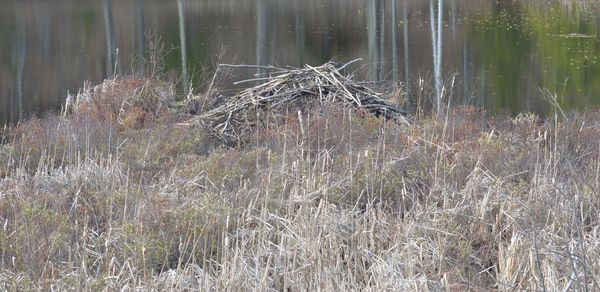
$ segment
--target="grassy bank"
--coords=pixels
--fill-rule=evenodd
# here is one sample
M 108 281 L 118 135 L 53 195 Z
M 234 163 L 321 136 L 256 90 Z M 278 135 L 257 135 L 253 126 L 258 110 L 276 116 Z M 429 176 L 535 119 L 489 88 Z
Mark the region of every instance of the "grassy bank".
M 114 290 L 118 289 L 261 290 L 385 290 L 452 291 L 600 289 L 600 235 L 599 214 L 600 166 L 598 113 L 543 121 L 532 114 L 489 118 L 480 108 L 454 108 L 439 116 L 418 117 L 409 125 L 399 125 L 332 106 L 290 115 L 279 123 L 268 123 L 237 147 L 225 146 L 201 128 L 185 122 L 189 119 L 167 105 L 176 97 L 172 85 L 153 79 L 131 77 L 108 80 L 98 86 L 86 88 L 65 115 L 31 119 L 2 132 L 4 142 L 0 150 L 0 290 Z

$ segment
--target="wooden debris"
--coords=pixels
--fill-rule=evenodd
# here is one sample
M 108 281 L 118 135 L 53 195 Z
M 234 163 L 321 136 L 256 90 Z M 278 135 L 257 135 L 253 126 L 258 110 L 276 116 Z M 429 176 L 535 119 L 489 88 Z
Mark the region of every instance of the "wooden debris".
M 353 80 L 348 76 L 341 75 L 340 71 L 351 63 L 347 63 L 337 68 L 334 62 L 329 62 L 321 66 L 314 67 L 307 65 L 303 68 L 284 69 L 273 67 L 255 66 L 269 71 L 269 74 L 259 75 L 252 79 L 235 82 L 239 84 L 253 82 L 258 84 L 240 91 L 229 97 L 227 101 L 193 118 L 193 122 L 201 124 L 214 131 L 219 138 L 228 141 L 237 141 L 250 130 L 258 124 L 262 112 L 274 112 L 285 113 L 293 107 L 298 108 L 306 107 L 316 103 L 333 103 L 367 112 L 376 116 L 402 123 L 408 124 L 407 114 L 397 106 L 384 100 L 381 94 L 374 91 L 368 87 Z M 221 65 L 234 67 L 240 65 Z

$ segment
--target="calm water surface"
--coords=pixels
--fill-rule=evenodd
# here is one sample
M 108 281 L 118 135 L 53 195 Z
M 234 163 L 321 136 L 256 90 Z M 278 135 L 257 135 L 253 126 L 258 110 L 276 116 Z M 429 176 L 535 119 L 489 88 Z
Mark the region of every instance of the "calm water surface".
M 15 121 L 22 117 L 60 108 L 68 92 L 75 93 L 86 80 L 96 82 L 115 73 L 126 74 L 148 55 L 148 32 L 155 32 L 171 50 L 165 61 L 167 69 L 175 75 L 191 80 L 191 86 L 199 80 L 199 71 L 224 51 L 222 62 L 232 63 L 289 65 L 318 64 L 331 60 L 344 62 L 361 57 L 364 68 L 360 77 L 365 79 L 396 81 L 407 84 L 412 96 L 417 96 L 419 80 L 425 80 L 427 99 L 434 100 L 440 95 L 457 103 L 467 103 L 483 106 L 490 110 L 548 112 L 553 108 L 543 97 L 540 87 L 558 93 L 560 104 L 566 109 L 582 110 L 598 105 L 600 98 L 600 11 L 597 1 L 575 5 L 542 1 L 416 0 L 79 0 L 5 0 L 0 3 L 0 121 Z M 245 72 L 240 78 L 253 72 Z

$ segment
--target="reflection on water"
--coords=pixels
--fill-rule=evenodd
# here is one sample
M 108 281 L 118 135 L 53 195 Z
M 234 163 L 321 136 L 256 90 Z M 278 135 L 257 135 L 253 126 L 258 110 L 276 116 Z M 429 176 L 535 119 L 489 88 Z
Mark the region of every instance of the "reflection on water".
M 440 99 L 480 105 L 493 111 L 497 110 L 546 112 L 552 108 L 541 98 L 540 87 L 559 93 L 561 105 L 566 108 L 583 109 L 600 103 L 600 50 L 598 5 L 585 2 L 586 7 L 568 6 L 538 1 L 417 0 L 307 0 L 301 1 L 267 0 L 93 0 L 30 1 L 5 0 L 0 3 L 0 121 L 15 121 L 25 115 L 59 108 L 67 93 L 76 91 L 87 80 L 96 82 L 110 75 L 131 72 L 147 52 L 147 31 L 156 32 L 171 50 L 165 61 L 168 69 L 176 73 L 182 81 L 182 91 L 195 87 L 199 68 L 211 62 L 220 51 L 227 50 L 222 62 L 286 65 L 317 64 L 333 59 L 342 62 L 362 58 L 367 67 L 360 77 L 372 80 L 402 81 L 416 95 L 418 80 L 425 80 L 428 98 L 435 104 Z
M 441 70 L 442 60 L 442 47 L 443 41 L 442 37 L 443 33 L 443 0 L 437 0 L 437 8 L 433 0 L 430 0 L 430 20 L 432 44 L 434 73 L 435 93 L 434 100 L 438 112 L 440 111 L 443 103 L 442 80 L 442 74 Z

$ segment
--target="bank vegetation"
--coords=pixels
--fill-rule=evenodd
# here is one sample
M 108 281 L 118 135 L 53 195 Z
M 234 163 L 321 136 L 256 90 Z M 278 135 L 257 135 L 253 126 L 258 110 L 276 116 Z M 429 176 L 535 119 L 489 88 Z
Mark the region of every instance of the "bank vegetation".
M 489 115 L 481 108 L 452 106 L 437 114 L 418 114 L 404 124 L 332 102 L 294 111 L 270 120 L 270 112 L 259 117 L 269 122 L 257 124 L 235 143 L 227 143 L 197 121 L 196 106 L 206 95 L 178 98 L 174 85 L 155 76 L 115 77 L 82 89 L 62 113 L 30 119 L 3 130 L 0 154 L 0 290 L 108 290 L 261 290 L 434 291 L 597 290 L 600 279 L 600 151 L 600 112 L 542 118 L 529 112 L 515 116 Z

